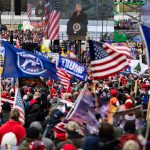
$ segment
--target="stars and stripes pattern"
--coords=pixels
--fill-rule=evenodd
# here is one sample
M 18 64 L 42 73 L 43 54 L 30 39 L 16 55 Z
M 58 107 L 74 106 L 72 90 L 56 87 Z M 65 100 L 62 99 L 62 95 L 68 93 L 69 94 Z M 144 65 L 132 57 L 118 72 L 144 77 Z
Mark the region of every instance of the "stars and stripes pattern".
M 94 41 L 90 41 L 89 44 L 90 44 L 90 48 L 91 64 L 92 77 L 95 79 L 101 79 L 106 78 L 110 76 L 120 72 L 121 71 L 125 69 L 129 66 L 129 64 L 127 60 L 127 57 L 128 55 L 126 51 L 121 53 L 122 52 L 118 52 L 119 50 L 118 48 L 117 52 L 115 47 L 115 49 L 111 46 L 108 44 L 104 43 L 104 44 Z
M 57 67 L 57 74 L 60 79 L 60 81 L 64 88 L 67 90 L 68 87 L 70 83 L 70 75 L 60 68 Z
M 14 98 L 9 98 L 11 99 L 5 98 L 1 98 L 1 107 L 5 102 L 9 102 L 11 106 L 12 107 L 14 103 Z
M 25 111 L 23 102 L 20 91 L 21 90 L 17 89 L 15 95 L 15 97 L 13 109 L 17 109 L 18 110 L 20 114 L 19 120 L 24 126 L 25 120 Z
M 59 5 L 58 0 L 51 0 L 48 5 L 48 2 L 45 8 L 46 12 L 45 18 L 46 22 L 46 30 L 47 38 L 51 40 L 58 40 L 59 38 L 59 30 L 60 24 L 59 26 L 60 16 Z
M 130 50 L 130 48 L 125 46 L 112 46 L 112 45 L 108 43 L 104 43 L 103 47 L 105 48 L 105 46 L 107 50 L 108 48 L 116 52 L 126 56 L 128 58 L 132 58 Z
M 32 6 L 29 2 L 27 5 L 27 15 L 29 18 L 29 20 L 32 15 Z

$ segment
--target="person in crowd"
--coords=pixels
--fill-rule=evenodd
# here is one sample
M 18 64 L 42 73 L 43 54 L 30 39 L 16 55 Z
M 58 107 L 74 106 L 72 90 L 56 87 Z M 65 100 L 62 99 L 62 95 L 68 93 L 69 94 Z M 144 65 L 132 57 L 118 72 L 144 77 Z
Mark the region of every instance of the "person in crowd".
M 19 121 L 19 118 L 20 114 L 18 110 L 17 109 L 13 109 L 10 113 L 9 121 L 8 121 L 1 126 L 0 129 L 0 145 L 3 146 L 7 144 L 14 145 L 12 146 L 19 145 L 22 139 L 26 136 L 26 132 L 25 129 Z
M 74 121 L 69 121 L 66 126 L 65 129 L 66 127 L 67 136 L 68 134 L 68 139 L 70 139 L 77 148 L 81 148 L 83 143 L 83 136 L 84 135 L 80 134 L 79 126 L 78 123 L 77 123 Z
M 87 31 L 87 23 L 88 25 L 87 15 L 83 10 L 81 4 L 77 3 L 79 4 L 76 4 L 75 13 L 74 11 L 67 25 L 67 33 L 69 37 L 67 38 L 70 40 L 76 39 L 77 40 L 84 40 L 86 39 Z
M 1 125 L 5 123 L 9 120 L 9 115 L 11 111 L 11 106 L 9 102 L 4 102 L 2 106 L 1 119 Z
M 35 127 L 30 127 L 26 129 L 26 136 L 19 146 L 19 150 L 28 150 L 31 148 L 29 146 L 31 142 L 35 141 L 36 140 L 40 140 L 40 134 L 39 130 Z

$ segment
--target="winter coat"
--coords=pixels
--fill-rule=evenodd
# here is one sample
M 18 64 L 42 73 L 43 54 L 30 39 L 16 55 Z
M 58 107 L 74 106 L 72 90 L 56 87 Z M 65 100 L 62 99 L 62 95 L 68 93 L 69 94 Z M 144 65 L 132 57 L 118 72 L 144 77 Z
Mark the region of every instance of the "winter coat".
M 69 139 L 70 139 L 77 148 L 81 148 L 83 143 L 83 137 L 81 135 L 74 131 L 71 131 L 67 130 L 68 138 Z
M 21 140 L 25 137 L 26 133 L 24 128 L 19 121 L 16 121 L 11 119 L 11 120 L 8 121 L 0 127 L 0 144 L 2 142 L 4 134 L 5 136 L 6 134 L 11 132 L 12 133 L 16 136 L 17 146 L 19 144 Z

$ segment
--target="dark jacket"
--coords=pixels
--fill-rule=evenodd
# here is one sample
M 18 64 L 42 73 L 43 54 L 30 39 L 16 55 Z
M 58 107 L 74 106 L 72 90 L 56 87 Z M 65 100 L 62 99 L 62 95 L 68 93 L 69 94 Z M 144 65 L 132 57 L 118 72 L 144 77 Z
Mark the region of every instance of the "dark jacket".
M 69 139 L 70 139 L 77 148 L 81 148 L 83 144 L 83 137 L 79 134 L 76 132 L 67 130 L 68 138 Z
M 0 118 L 1 120 L 0 125 L 4 124 L 5 123 L 9 120 L 9 117 L 10 111 L 5 111 L 7 112 L 3 112 L 0 114 Z
M 67 34 L 70 36 L 76 35 L 77 36 L 86 36 L 87 34 L 87 26 L 88 22 L 86 12 L 85 14 L 82 10 L 81 12 L 78 16 L 76 12 L 73 13 L 72 16 L 68 22 L 67 27 Z M 74 33 L 73 26 L 75 23 L 76 23 L 80 24 L 81 28 L 80 30 L 75 33 L 77 34 Z

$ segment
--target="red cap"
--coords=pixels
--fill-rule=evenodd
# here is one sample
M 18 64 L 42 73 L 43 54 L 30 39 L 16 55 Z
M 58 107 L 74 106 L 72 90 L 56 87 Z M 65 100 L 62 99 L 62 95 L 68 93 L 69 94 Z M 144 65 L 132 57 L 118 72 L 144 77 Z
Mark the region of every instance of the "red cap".
M 76 147 L 72 144 L 65 144 L 62 149 L 63 150 L 76 150 Z

